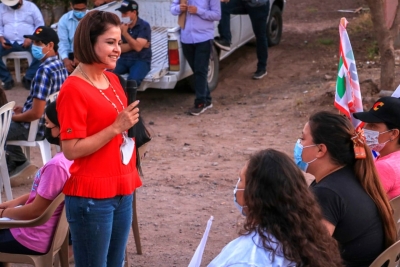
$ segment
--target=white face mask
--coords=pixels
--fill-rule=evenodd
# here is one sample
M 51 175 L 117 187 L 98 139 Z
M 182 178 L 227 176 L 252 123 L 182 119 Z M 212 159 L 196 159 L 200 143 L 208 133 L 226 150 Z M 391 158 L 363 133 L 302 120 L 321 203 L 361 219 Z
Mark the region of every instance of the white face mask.
M 130 17 L 122 17 L 121 19 L 121 23 L 124 24 L 131 24 L 132 21 Z
M 237 191 L 244 191 L 244 189 L 239 189 L 237 188 L 240 181 L 240 176 L 239 178 L 234 190 L 233 189 L 234 199 L 234 204 L 235 206 L 243 216 L 246 216 L 244 212 L 243 208 L 247 206 L 241 206 L 237 201 L 236 195 Z
M 383 131 L 385 132 L 380 132 L 372 130 L 364 129 L 364 137 L 365 135 L 367 145 L 373 150 L 379 152 L 383 149 L 387 142 L 391 141 L 390 139 L 383 143 L 379 143 L 378 139 L 380 134 L 386 133 L 391 131 L 392 130 Z

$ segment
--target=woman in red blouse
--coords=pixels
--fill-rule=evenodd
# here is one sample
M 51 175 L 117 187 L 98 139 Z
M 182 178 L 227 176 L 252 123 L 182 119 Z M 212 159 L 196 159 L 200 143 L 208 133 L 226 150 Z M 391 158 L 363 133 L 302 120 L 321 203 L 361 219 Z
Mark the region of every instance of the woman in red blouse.
M 134 140 L 127 137 L 126 131 L 139 121 L 138 100 L 128 106 L 126 97 L 117 77 L 104 69 L 114 69 L 121 52 L 121 41 L 120 20 L 115 14 L 99 11 L 91 11 L 81 20 L 76 31 L 74 41 L 74 55 L 80 63 L 62 86 L 57 102 L 57 107 L 61 130 L 61 138 L 65 156 L 74 162 L 70 170 L 71 176 L 64 188 L 66 211 L 71 233 L 76 267 L 106 267 L 122 266 L 125 249 L 132 219 L 132 194 L 141 184 L 136 165 Z

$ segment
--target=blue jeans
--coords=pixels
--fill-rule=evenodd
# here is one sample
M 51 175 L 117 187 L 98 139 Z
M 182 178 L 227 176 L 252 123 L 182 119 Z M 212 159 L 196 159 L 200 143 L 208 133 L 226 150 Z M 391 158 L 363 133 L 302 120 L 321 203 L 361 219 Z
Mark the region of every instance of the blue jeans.
M 10 49 L 4 49 L 1 44 L 0 47 L 0 81 L 1 79 L 4 83 L 9 82 L 11 82 L 12 78 L 12 77 L 2 59 L 3 56 L 7 55 L 12 52 L 14 52 L 27 51 L 31 53 L 31 47 L 27 48 L 22 47 L 22 45 L 21 45 L 16 42 L 15 41 Z M 28 81 L 29 79 L 31 82 L 35 75 L 37 70 L 41 63 L 42 62 L 36 59 L 34 57 L 31 64 L 25 73 L 25 77 Z
M 268 51 L 267 34 L 267 18 L 269 13 L 270 5 L 268 1 L 266 5 L 256 7 L 252 7 L 248 5 L 245 1 L 241 0 L 231 0 L 226 3 L 221 3 L 221 19 L 218 26 L 218 29 L 221 39 L 231 42 L 230 19 L 230 14 L 248 14 L 250 18 L 252 24 L 252 28 L 256 38 L 257 60 L 258 58 L 257 70 L 265 71 L 267 66 Z
M 118 267 L 123 265 L 124 260 L 125 250 L 132 221 L 132 195 L 126 195 L 103 199 L 97 199 L 69 196 L 65 197 L 66 214 L 70 229 L 76 267 Z
M 210 40 L 203 42 L 199 43 L 189 44 L 182 43 L 182 49 L 183 53 L 193 72 L 194 78 L 194 84 L 196 97 L 195 100 L 195 105 L 211 103 L 212 100 L 209 89 L 207 79 L 209 62 L 211 53 L 211 48 L 212 44 Z
M 134 80 L 137 82 L 137 86 L 139 86 L 150 70 L 150 62 L 143 61 L 139 60 L 134 60 L 121 57 L 121 58 L 118 59 L 116 67 L 113 72 L 117 74 L 123 74 L 128 73 L 128 80 Z

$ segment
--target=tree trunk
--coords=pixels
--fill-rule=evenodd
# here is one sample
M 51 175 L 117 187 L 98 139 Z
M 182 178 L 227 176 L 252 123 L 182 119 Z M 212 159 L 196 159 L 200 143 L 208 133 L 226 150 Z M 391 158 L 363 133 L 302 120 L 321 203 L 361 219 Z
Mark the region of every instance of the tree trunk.
M 400 14 L 399 16 L 400 7 L 399 0 L 366 0 L 367 3 L 370 9 L 375 35 L 377 39 L 381 60 L 380 90 L 394 90 L 395 86 L 394 82 L 395 76 L 395 65 L 394 40 L 398 33 L 398 29 L 400 21 Z M 395 11 L 395 13 L 390 13 Z

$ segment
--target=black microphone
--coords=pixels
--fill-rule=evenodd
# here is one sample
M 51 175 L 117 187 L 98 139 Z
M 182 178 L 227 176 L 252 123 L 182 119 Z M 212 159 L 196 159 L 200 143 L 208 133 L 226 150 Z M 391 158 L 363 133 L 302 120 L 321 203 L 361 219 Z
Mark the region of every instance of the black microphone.
M 136 80 L 127 80 L 126 85 L 126 90 L 128 101 L 128 105 L 129 105 L 135 101 L 136 101 L 137 85 Z M 135 137 L 135 130 L 133 125 L 128 131 L 128 137 Z

